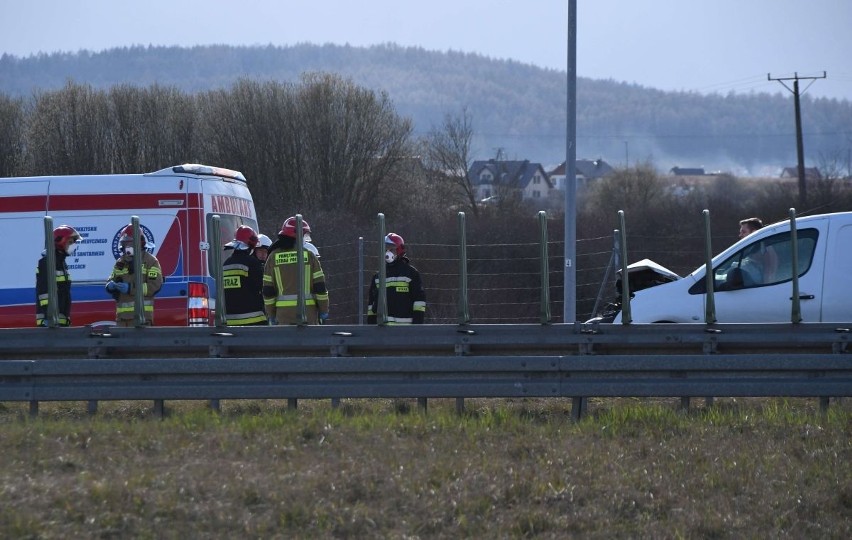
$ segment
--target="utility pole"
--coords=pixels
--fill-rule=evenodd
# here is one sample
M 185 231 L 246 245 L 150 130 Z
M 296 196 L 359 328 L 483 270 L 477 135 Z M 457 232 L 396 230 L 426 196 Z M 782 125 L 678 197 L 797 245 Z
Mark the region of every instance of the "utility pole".
M 566 71 L 567 79 L 567 100 L 566 145 L 564 235 L 564 279 L 563 302 L 563 323 L 572 325 L 576 320 L 576 127 L 577 123 L 576 84 L 577 0 L 568 0 L 568 10 L 567 67 Z
M 796 73 L 791 77 L 772 78 L 770 73 L 766 75 L 769 81 L 775 80 L 779 82 L 786 88 L 793 93 L 794 99 L 796 130 L 797 150 L 798 185 L 799 191 L 799 206 L 803 211 L 806 207 L 807 195 L 806 189 L 802 129 L 801 123 L 800 102 L 799 80 L 812 80 L 826 78 L 827 74 L 824 70 L 822 76 L 801 77 Z M 784 81 L 788 81 L 793 80 L 793 89 L 790 89 Z

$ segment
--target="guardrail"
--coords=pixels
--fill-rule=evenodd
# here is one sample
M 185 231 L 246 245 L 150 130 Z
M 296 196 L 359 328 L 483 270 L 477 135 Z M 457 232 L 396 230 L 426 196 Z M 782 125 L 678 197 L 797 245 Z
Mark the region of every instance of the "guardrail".
M 89 400 L 89 411 L 95 412 L 98 400 L 154 400 L 155 408 L 162 415 L 165 400 L 210 400 L 215 409 L 220 399 L 288 399 L 294 408 L 298 399 L 331 399 L 334 406 L 343 398 L 417 398 L 424 409 L 428 398 L 456 398 L 457 409 L 463 409 L 465 398 L 538 397 L 573 398 L 572 415 L 578 419 L 585 411 L 587 397 L 679 397 L 686 407 L 691 397 L 815 397 L 827 409 L 830 397 L 852 396 L 852 359 L 849 326 L 819 323 L 790 324 L 668 325 L 513 325 L 307 326 L 228 328 L 65 328 L 0 330 L 0 401 L 28 401 L 34 415 L 40 401 Z

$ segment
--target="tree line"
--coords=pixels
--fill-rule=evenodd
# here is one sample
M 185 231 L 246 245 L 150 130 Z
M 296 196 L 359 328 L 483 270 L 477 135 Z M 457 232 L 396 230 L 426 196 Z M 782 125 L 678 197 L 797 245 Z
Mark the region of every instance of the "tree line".
M 477 159 L 491 158 L 498 147 L 511 159 L 530 159 L 550 166 L 561 162 L 565 154 L 566 72 L 459 52 L 440 52 L 390 44 L 368 47 L 302 44 L 284 47 L 267 46 L 127 47 L 91 52 L 41 54 L 23 58 L 0 54 L 0 91 L 11 96 L 28 96 L 34 89 L 51 90 L 61 88 L 69 78 L 103 89 L 126 84 L 146 86 L 157 83 L 192 93 L 229 87 L 240 78 L 297 82 L 306 70 L 336 73 L 378 93 L 386 92 L 401 115 L 412 120 L 415 134 L 423 135 L 443 116 L 449 103 L 467 107 L 478 125 L 472 146 Z M 577 156 L 582 158 L 599 159 L 622 166 L 649 159 L 668 166 L 699 167 L 742 174 L 759 175 L 765 170 L 779 171 L 796 163 L 794 108 L 791 94 L 777 84 L 766 86 L 770 91 L 703 95 L 695 92 L 665 92 L 633 84 L 579 77 L 577 81 Z M 840 157 L 847 166 L 852 139 L 852 101 L 816 98 L 804 92 L 801 102 L 805 156 L 808 166 L 818 165 L 821 159 Z

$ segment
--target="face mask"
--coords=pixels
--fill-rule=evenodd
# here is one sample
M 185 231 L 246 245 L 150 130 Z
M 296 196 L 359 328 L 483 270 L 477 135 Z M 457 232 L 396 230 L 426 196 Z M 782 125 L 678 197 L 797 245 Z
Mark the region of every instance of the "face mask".
M 74 243 L 68 245 L 65 250 L 68 256 L 69 255 L 73 255 L 76 251 L 78 247 L 78 245 L 75 241 Z
M 131 246 L 126 246 L 123 251 L 124 256 L 128 258 L 132 258 L 134 253 L 133 247 Z
M 385 254 L 385 259 L 386 263 L 392 263 L 397 259 L 397 255 L 392 251 L 391 250 L 387 250 Z

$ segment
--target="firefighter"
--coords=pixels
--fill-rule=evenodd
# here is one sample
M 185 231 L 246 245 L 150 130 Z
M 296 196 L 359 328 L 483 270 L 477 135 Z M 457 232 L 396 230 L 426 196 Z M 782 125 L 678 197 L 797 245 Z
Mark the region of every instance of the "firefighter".
M 264 264 L 268 257 L 269 249 L 272 243 L 271 239 L 267 235 L 263 234 L 257 234 L 258 242 L 251 254 Z
M 263 284 L 263 263 L 251 253 L 259 244 L 259 237 L 251 227 L 242 224 L 236 231 L 233 240 L 225 245 L 226 249 L 233 249 L 233 254 L 223 263 L 223 287 L 225 299 L 226 319 L 228 326 L 268 325 L 268 321 L 264 311 L 264 303 L 261 291 Z
M 387 317 L 388 324 L 398 325 L 411 324 L 423 324 L 425 319 L 426 305 L 425 295 L 419 271 L 411 264 L 406 254 L 406 250 L 403 238 L 399 234 L 390 233 L 385 236 L 386 287 Z M 377 312 L 379 276 L 377 272 L 370 283 L 367 318 L 368 324 L 376 324 L 378 319 Z
M 270 246 L 268 259 L 264 269 L 263 294 L 267 314 L 271 325 L 298 324 L 298 275 L 296 237 L 296 217 L 289 217 L 283 224 L 276 241 Z M 308 324 L 320 324 L 328 318 L 329 300 L 324 274 L 318 258 L 309 250 L 303 248 L 304 284 L 305 310 Z M 303 240 L 310 241 L 311 229 L 307 222 L 302 220 Z
M 116 302 L 116 325 L 128 327 L 134 326 L 135 313 L 134 267 L 133 229 L 132 225 L 127 225 L 122 231 L 119 241 L 120 249 L 120 255 L 115 264 L 105 288 L 108 293 L 112 295 Z M 140 239 L 142 262 L 141 266 L 145 325 L 153 325 L 154 305 L 154 296 L 161 290 L 163 283 L 163 277 L 160 264 L 156 257 L 146 250 L 146 239 L 143 233 Z
M 74 228 L 67 225 L 60 225 L 53 230 L 53 234 L 55 253 L 55 271 L 57 287 L 57 298 L 58 326 L 71 326 L 71 279 L 66 262 L 66 257 L 73 254 L 76 250 L 81 239 L 80 235 Z M 47 326 L 48 292 L 47 254 L 45 252 L 38 261 L 36 272 L 36 326 L 42 327 Z

